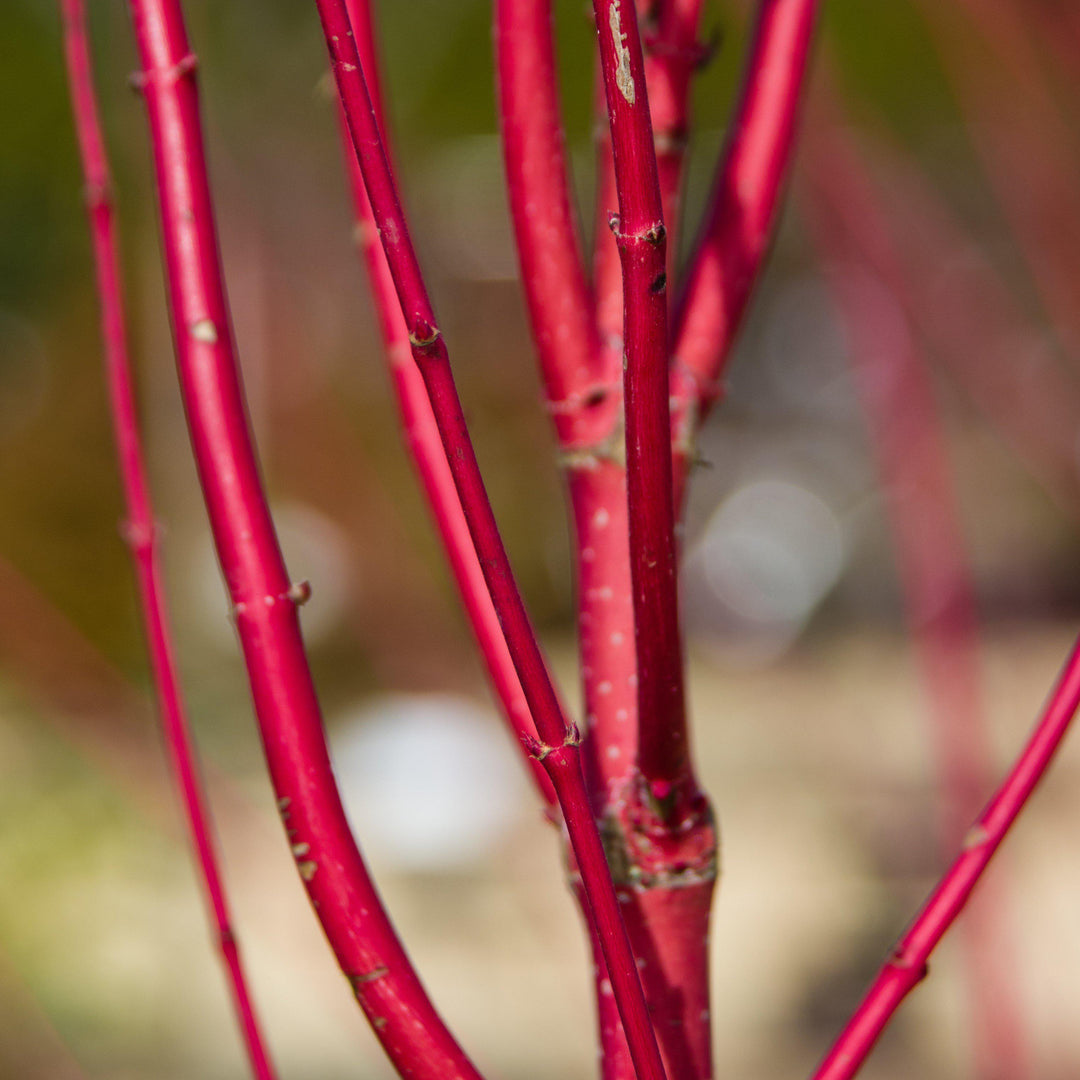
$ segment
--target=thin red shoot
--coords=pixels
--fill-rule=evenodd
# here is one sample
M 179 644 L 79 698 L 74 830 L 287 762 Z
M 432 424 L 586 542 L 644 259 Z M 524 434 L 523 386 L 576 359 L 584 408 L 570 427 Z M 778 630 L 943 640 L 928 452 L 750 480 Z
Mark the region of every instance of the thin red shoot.
M 408 331 L 398 300 L 343 114 L 339 108 L 343 154 L 348 175 L 356 225 L 356 240 L 365 264 L 408 450 L 415 465 L 466 614 L 501 710 L 520 746 L 537 733 L 485 581 L 422 378 L 412 358 Z M 363 69 L 368 75 L 375 114 L 384 144 L 388 145 L 370 6 L 367 0 L 347 0 L 347 7 Z M 527 756 L 530 772 L 547 808 L 554 807 L 555 797 L 549 778 L 535 757 Z
M 665 1076 L 632 952 L 582 776 L 577 731 L 565 718 L 515 583 L 482 480 L 451 373 L 447 350 L 434 316 L 383 146 L 344 0 L 316 0 L 341 99 L 375 219 L 409 333 L 415 359 L 424 381 L 480 562 L 539 735 L 531 749 L 547 771 L 557 795 L 594 926 L 605 954 L 613 989 L 640 1078 Z
M 678 797 L 692 786 L 685 707 L 683 661 L 678 610 L 677 561 L 672 474 L 668 376 L 666 235 L 636 7 L 631 0 L 593 0 L 611 134 L 619 213 L 611 222 L 620 253 L 624 310 L 624 383 L 629 530 L 638 684 L 638 736 L 637 765 L 651 799 L 663 818 L 676 816 Z
M 558 99 L 550 0 L 497 0 L 495 7 L 495 34 L 498 83 L 498 103 L 509 202 L 524 290 L 547 399 L 561 447 L 566 451 L 596 443 L 610 427 L 618 403 L 609 380 L 605 381 L 596 326 L 592 316 L 592 296 L 586 277 L 571 202 Z
M 85 186 L 101 312 L 106 380 L 127 517 L 123 527 L 136 574 L 143 623 L 148 645 L 158 708 L 174 781 L 179 793 L 241 1033 L 253 1075 L 260 1080 L 273 1080 L 275 1073 L 255 1011 L 242 964 L 221 877 L 208 804 L 196 760 L 196 750 L 184 706 L 165 605 L 157 548 L 158 532 L 152 510 L 137 417 L 115 233 L 111 178 L 98 112 L 83 0 L 61 0 L 68 78 Z
M 793 152 L 820 0 L 761 0 L 741 96 L 714 182 L 706 214 L 677 304 L 672 334 L 672 426 L 681 474 L 689 457 L 693 438 L 699 422 L 720 393 L 718 383 L 774 230 Z
M 350 831 L 327 754 L 322 719 L 301 637 L 297 608 L 308 596 L 307 586 L 291 583 L 282 558 L 259 475 L 238 369 L 219 252 L 194 77 L 196 61 L 191 53 L 178 0 L 130 0 L 142 69 L 138 79 L 148 110 L 166 262 L 166 280 L 180 380 L 197 467 L 245 661 L 278 807 L 301 877 L 332 948 L 376 1034 L 398 1073 L 424 1080 L 481 1080 L 434 1010 L 385 913 Z
M 988 865 L 1053 760 L 1080 704 L 1080 641 L 1072 651 L 1035 731 L 998 791 L 968 833 L 961 852 L 898 943 L 851 1020 L 813 1076 L 813 1080 L 848 1080 L 858 1072 L 880 1035 L 908 993 L 926 976 L 929 956 L 965 906 Z

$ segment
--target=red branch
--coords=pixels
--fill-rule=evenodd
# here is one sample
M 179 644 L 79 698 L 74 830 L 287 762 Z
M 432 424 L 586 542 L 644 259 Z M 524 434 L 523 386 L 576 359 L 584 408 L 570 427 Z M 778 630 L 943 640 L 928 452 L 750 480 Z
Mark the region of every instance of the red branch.
M 374 216 L 405 319 L 415 359 L 425 383 L 480 563 L 535 723 L 538 739 L 529 747 L 546 769 L 557 795 L 594 927 L 605 954 L 614 993 L 640 1077 L 661 1078 L 664 1072 L 605 855 L 590 808 L 581 770 L 577 732 L 564 717 L 515 583 L 482 480 L 453 381 L 447 350 L 434 316 L 383 147 L 344 0 L 317 0 L 335 77 Z
M 127 518 L 122 527 L 132 555 L 161 722 L 173 777 L 185 812 L 189 835 L 203 883 L 216 938 L 252 1072 L 260 1080 L 271 1080 L 276 1075 L 253 1007 L 223 887 L 208 806 L 196 760 L 196 752 L 182 698 L 165 605 L 157 549 L 158 533 L 153 516 L 138 425 L 115 233 L 110 172 L 98 114 L 83 0 L 61 0 L 65 51 L 73 112 L 85 184 L 101 313 L 106 379 Z
M 1080 703 L 1080 642 L 1073 649 L 1036 729 L 1000 788 L 966 836 L 963 849 L 893 951 L 852 1018 L 811 1080 L 848 1080 L 858 1072 L 886 1025 L 909 992 L 925 977 L 930 955 L 965 906 L 989 863 L 1051 763 Z
M 611 427 L 618 398 L 604 382 L 598 337 L 571 205 L 558 100 L 550 0 L 497 0 L 495 7 L 495 36 L 499 94 L 498 101 L 508 194 L 523 284 L 549 407 L 561 446 L 567 449 L 596 444 Z
M 329 761 L 320 711 L 300 634 L 297 606 L 307 597 L 307 587 L 289 581 L 261 484 L 240 381 L 222 274 L 198 108 L 195 69 L 178 0 L 130 0 L 143 70 L 137 80 L 146 97 L 154 155 L 167 274 L 167 285 L 180 380 L 196 462 L 244 656 L 273 786 L 300 874 L 335 955 L 391 1061 L 401 1074 L 432 1080 L 479 1080 L 479 1075 L 437 1016 L 381 905 L 349 829 Z
M 908 621 L 915 643 L 933 721 L 931 727 L 940 787 L 940 844 L 947 858 L 993 779 L 992 755 L 985 711 L 981 697 L 975 601 L 949 476 L 945 446 L 937 419 L 932 386 L 899 306 L 870 272 L 849 265 L 830 265 L 829 272 L 850 335 L 856 379 L 876 451 L 895 543 Z M 1019 1080 L 1027 1074 L 1021 1013 L 1011 982 L 1008 935 L 1000 896 L 986 897 L 962 925 L 963 966 L 973 1029 L 971 1044 L 981 1078 L 1003 1075 Z M 834 229 L 826 229 L 819 213 L 817 223 L 823 251 L 839 254 L 845 247 Z
M 820 0 L 761 0 L 741 97 L 731 127 L 689 271 L 677 303 L 672 338 L 672 423 L 680 485 L 697 424 L 719 394 L 718 382 L 774 229 L 782 190 L 793 152 L 810 51 Z
M 408 450 L 416 468 L 464 608 L 497 699 L 518 742 L 537 733 L 481 569 L 421 374 L 412 359 L 408 331 L 398 300 L 343 114 L 339 108 L 343 149 L 356 221 L 356 240 L 365 263 Z M 370 5 L 366 0 L 345 0 L 363 69 L 368 75 L 376 118 L 386 145 L 386 130 Z M 527 757 L 530 771 L 547 808 L 555 804 L 554 792 L 541 764 L 532 756 Z
M 680 787 L 694 788 L 690 770 L 679 621 L 668 393 L 666 267 L 666 238 L 636 9 L 630 0 L 593 0 L 611 132 L 620 213 L 612 221 L 622 267 L 624 310 L 626 461 L 638 685 L 638 737 L 637 766 L 662 817 L 671 816 Z

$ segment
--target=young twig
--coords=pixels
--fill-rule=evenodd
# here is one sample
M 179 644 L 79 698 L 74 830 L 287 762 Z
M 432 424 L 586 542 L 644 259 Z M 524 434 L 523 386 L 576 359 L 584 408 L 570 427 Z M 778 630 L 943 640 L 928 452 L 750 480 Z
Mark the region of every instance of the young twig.
M 596 445 L 610 432 L 619 398 L 605 380 L 596 326 L 592 317 L 592 296 L 586 279 L 571 202 L 558 102 L 550 0 L 497 0 L 495 7 L 495 35 L 498 81 L 498 105 L 509 202 L 524 289 L 545 392 L 560 446 L 564 453 Z
M 992 753 L 980 686 L 975 601 L 951 488 L 943 436 L 938 426 L 933 390 L 898 304 L 867 270 L 854 268 L 837 229 L 825 227 L 825 220 L 844 211 L 834 206 L 813 215 L 820 246 L 830 261 L 828 272 L 849 336 L 856 379 L 876 454 L 896 549 L 905 607 L 932 716 L 931 731 L 940 788 L 939 843 L 947 859 L 993 779 Z M 962 966 L 972 1028 L 971 1047 L 978 1077 L 1008 1076 L 1017 1080 L 1027 1074 L 1022 1016 L 1011 982 L 1009 937 L 1000 888 L 993 897 L 986 896 L 962 924 Z
M 1035 731 L 998 791 L 968 833 L 961 852 L 898 943 L 854 1015 L 815 1073 L 812 1080 L 848 1080 L 858 1072 L 880 1035 L 907 994 L 926 976 L 928 959 L 938 943 L 967 904 L 984 871 L 1050 765 L 1070 725 L 1080 701 L 1080 641 L 1072 651 Z
M 153 147 L 177 362 L 195 458 L 245 660 L 278 808 L 302 879 L 336 957 L 393 1065 L 401 1074 L 428 1080 L 479 1080 L 479 1075 L 436 1014 L 382 907 L 351 834 L 330 765 L 319 708 L 300 633 L 297 607 L 307 596 L 306 585 L 292 583 L 285 568 L 262 487 L 245 409 L 221 269 L 194 79 L 195 66 L 178 0 L 130 0 L 142 69 L 136 80 L 146 99 Z
M 195 747 L 183 703 L 166 611 L 157 548 L 158 530 L 154 521 L 138 425 L 114 224 L 110 173 L 98 113 L 83 0 L 61 0 L 68 77 L 85 185 L 101 311 L 106 380 L 127 516 L 123 529 L 134 564 L 159 713 L 173 777 L 179 793 L 241 1033 L 253 1074 L 259 1080 L 273 1080 L 275 1074 L 247 984 L 222 882 L 207 802 L 197 764 Z
M 662 820 L 676 820 L 686 808 L 678 804 L 686 794 L 697 795 L 690 768 L 677 583 L 677 553 L 674 524 L 667 352 L 666 236 L 636 8 L 632 0 L 593 0 L 611 133 L 619 212 L 610 222 L 621 254 L 624 309 L 624 381 L 628 507 L 638 685 L 638 743 L 636 764 L 657 814 Z
M 672 429 L 676 454 L 676 494 L 681 495 L 696 427 L 719 394 L 718 381 L 775 227 L 783 185 L 789 170 L 820 0 L 761 0 L 742 93 L 713 185 L 709 205 L 676 306 L 672 334 Z
M 371 206 L 405 319 L 414 358 L 424 380 L 480 562 L 539 735 L 530 748 L 547 770 L 559 801 L 593 924 L 605 953 L 614 992 L 639 1075 L 643 1079 L 665 1076 L 600 838 L 592 816 L 580 766 L 577 732 L 564 716 L 518 593 L 478 468 L 450 370 L 447 350 L 434 316 L 382 144 L 344 0 L 317 0 L 334 73 Z
M 338 104 L 343 153 L 354 208 L 356 241 L 365 263 L 409 455 L 414 462 L 466 614 L 496 697 L 519 746 L 536 735 L 529 708 L 487 588 L 421 374 L 412 359 L 408 330 L 401 310 L 344 117 Z M 363 69 L 368 75 L 375 115 L 385 146 L 387 139 L 370 5 L 366 0 L 347 0 L 347 7 Z M 529 770 L 548 810 L 556 804 L 551 782 L 539 761 L 526 754 Z

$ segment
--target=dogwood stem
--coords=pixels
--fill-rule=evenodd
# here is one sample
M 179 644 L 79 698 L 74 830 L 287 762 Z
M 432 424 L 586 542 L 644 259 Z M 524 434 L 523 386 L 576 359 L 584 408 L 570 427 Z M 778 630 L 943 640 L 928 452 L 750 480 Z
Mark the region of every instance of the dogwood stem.
M 693 794 L 685 710 L 683 661 L 679 620 L 668 392 L 666 236 L 636 10 L 631 0 L 595 0 L 594 6 L 612 142 L 619 212 L 610 222 L 621 254 L 624 309 L 624 381 L 628 510 L 637 669 L 638 734 L 637 767 L 661 818 L 678 818 L 683 794 Z
M 1067 659 L 1064 670 L 1030 739 L 1000 788 L 968 833 L 961 852 L 894 949 L 854 1015 L 814 1074 L 812 1080 L 847 1080 L 856 1075 L 901 1002 L 927 974 L 927 962 L 935 947 L 966 905 L 990 861 L 1050 765 L 1080 705 L 1080 641 Z
M 165 254 L 167 287 L 181 386 L 196 463 L 244 657 L 278 807 L 302 879 L 333 950 L 386 1053 L 400 1074 L 430 1080 L 479 1080 L 479 1075 L 436 1014 L 386 915 L 351 834 L 330 765 L 320 711 L 301 638 L 297 608 L 308 596 L 307 585 L 289 580 L 262 487 L 237 366 L 205 159 L 194 74 L 196 63 L 189 46 L 179 0 L 130 0 L 142 69 L 137 79 L 148 109 Z
M 761 0 L 741 95 L 713 184 L 709 203 L 677 302 L 672 333 L 672 427 L 676 456 L 677 492 L 680 498 L 695 431 L 719 392 L 718 381 L 775 228 L 781 195 L 793 154 L 814 29 L 821 0 Z
M 413 461 L 494 693 L 506 720 L 521 746 L 523 738 L 536 736 L 529 709 L 482 572 L 422 378 L 412 358 L 407 329 L 355 155 L 339 101 L 338 106 L 343 152 L 354 210 L 356 242 L 365 264 L 407 448 Z M 371 12 L 368 0 L 347 0 L 347 8 L 364 72 L 368 73 L 374 111 L 385 146 L 387 137 Z M 526 754 L 530 772 L 547 809 L 555 805 L 554 790 L 540 762 Z
M 196 750 L 184 706 L 165 605 L 157 547 L 159 533 L 154 520 L 137 417 L 115 232 L 111 177 L 98 113 L 83 0 L 61 0 L 65 51 L 71 99 L 83 173 L 101 312 L 106 381 L 126 512 L 123 528 L 135 569 L 144 631 L 147 639 L 157 703 L 173 778 L 179 793 L 238 1022 L 253 1075 L 260 1080 L 273 1080 L 275 1074 L 252 1002 L 222 882 L 208 804 L 196 760 Z
M 374 216 L 405 319 L 414 358 L 424 380 L 480 563 L 539 736 L 530 748 L 549 775 L 559 803 L 595 930 L 604 950 L 622 1021 L 641 1080 L 665 1075 L 597 827 L 593 819 L 581 769 L 577 731 L 564 716 L 516 586 L 479 471 L 450 369 L 448 354 L 433 313 L 383 146 L 344 0 L 316 0 L 344 110 Z

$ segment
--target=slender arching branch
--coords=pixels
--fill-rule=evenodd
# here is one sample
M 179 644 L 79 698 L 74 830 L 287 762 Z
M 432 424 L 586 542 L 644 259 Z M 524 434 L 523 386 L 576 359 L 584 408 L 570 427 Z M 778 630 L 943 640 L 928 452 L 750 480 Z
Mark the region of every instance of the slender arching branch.
M 412 358 L 408 333 L 359 168 L 339 104 L 343 150 L 353 204 L 356 241 L 365 262 L 393 388 L 401 417 L 406 446 L 415 466 L 472 631 L 501 710 L 524 752 L 523 737 L 536 738 L 536 731 L 493 604 L 485 582 L 422 377 Z M 376 118 L 386 146 L 387 138 L 371 11 L 368 0 L 347 0 L 347 7 L 363 69 L 367 74 Z M 555 796 L 549 779 L 537 759 L 526 754 L 529 770 L 548 810 L 555 805 Z
M 221 958 L 252 1072 L 258 1080 L 273 1080 L 275 1073 L 247 983 L 225 893 L 207 797 L 198 766 L 195 746 L 185 709 L 166 608 L 158 551 L 159 531 L 154 517 L 138 420 L 115 229 L 111 176 L 98 113 L 83 0 L 61 0 L 68 78 L 85 185 L 101 314 L 106 379 L 126 514 L 123 530 L 134 566 L 157 703 L 172 773 L 185 813 L 190 840 L 204 888 Z
M 383 145 L 344 0 L 316 0 L 346 118 L 376 224 L 405 319 L 414 358 L 424 381 L 485 578 L 539 736 L 530 748 L 546 769 L 557 795 L 594 928 L 603 949 L 620 1014 L 641 1080 L 664 1077 L 664 1071 L 606 858 L 592 813 L 581 770 L 577 730 L 564 716 L 516 586 L 481 477 L 451 373 L 447 349 L 435 319 Z
M 351 834 L 328 757 L 321 714 L 301 637 L 297 607 L 307 597 L 307 586 L 289 580 L 262 486 L 246 413 L 220 261 L 194 77 L 196 62 L 189 46 L 179 0 L 130 0 L 142 69 L 137 80 L 146 100 L 152 139 L 174 340 L 181 386 L 196 463 L 244 657 L 278 807 L 300 875 L 338 961 L 391 1061 L 401 1074 L 429 1080 L 480 1080 L 480 1076 L 435 1012 L 386 915 Z
M 792 155 L 820 0 L 759 0 L 757 21 L 741 94 L 711 192 L 709 204 L 676 306 L 672 335 L 672 426 L 677 464 L 677 488 L 681 488 L 696 428 L 718 393 L 717 384 L 772 236 Z

